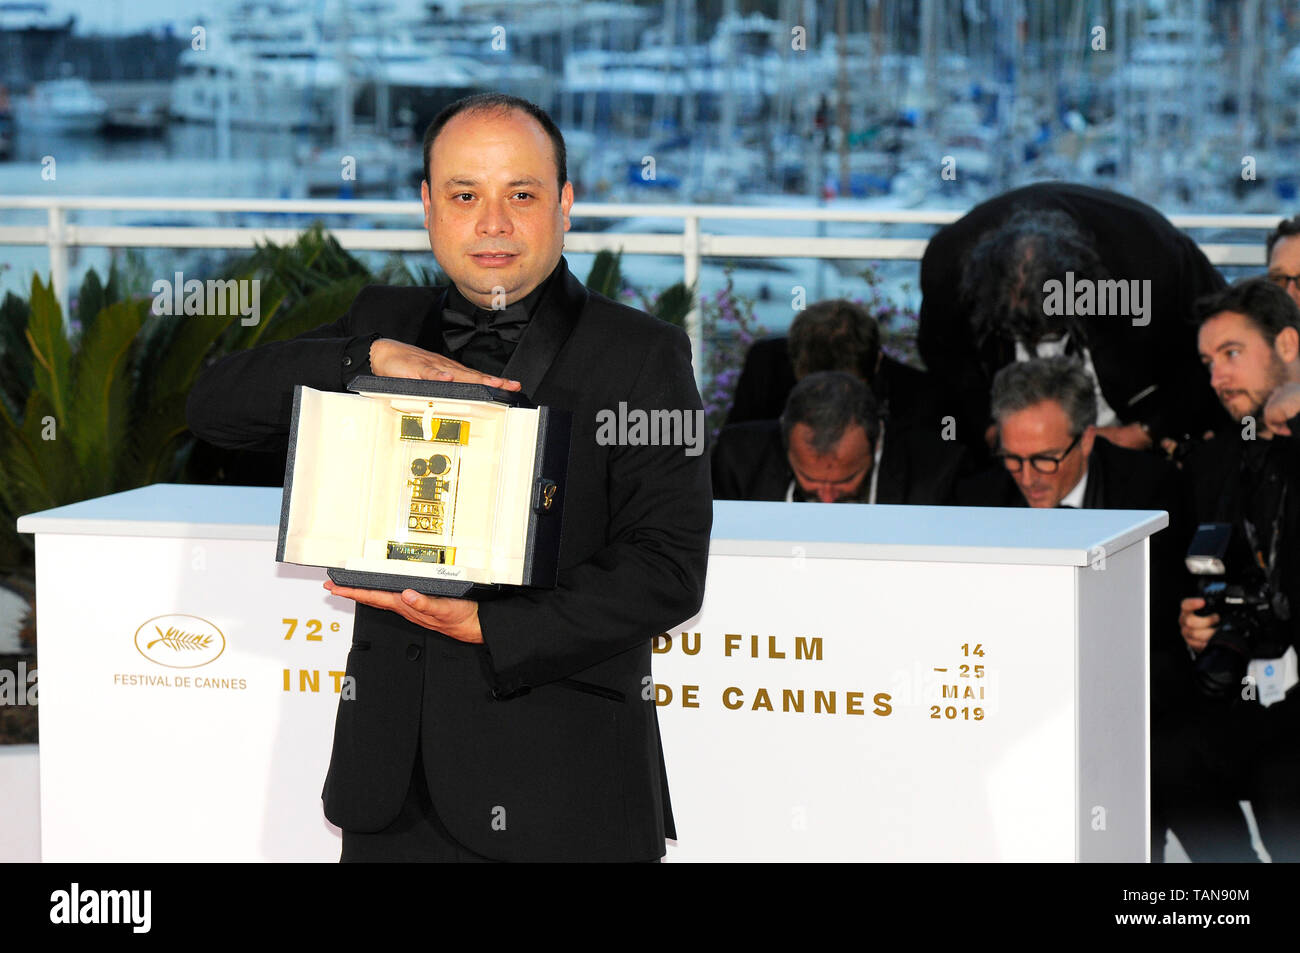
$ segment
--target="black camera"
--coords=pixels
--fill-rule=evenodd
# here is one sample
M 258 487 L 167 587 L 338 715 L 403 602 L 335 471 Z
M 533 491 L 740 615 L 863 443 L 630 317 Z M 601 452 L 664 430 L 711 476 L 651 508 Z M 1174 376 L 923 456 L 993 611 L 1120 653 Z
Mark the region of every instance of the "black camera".
M 1215 632 L 1193 666 L 1198 687 L 1206 696 L 1224 700 L 1240 689 L 1249 661 L 1253 658 L 1274 658 L 1283 654 L 1288 643 L 1283 624 L 1290 614 L 1285 600 L 1270 584 L 1260 556 L 1252 553 L 1239 529 L 1230 523 L 1199 524 L 1186 556 L 1187 569 L 1198 577 L 1198 595 L 1205 600 L 1205 606 L 1195 614 L 1205 616 L 1216 614 L 1220 617 Z

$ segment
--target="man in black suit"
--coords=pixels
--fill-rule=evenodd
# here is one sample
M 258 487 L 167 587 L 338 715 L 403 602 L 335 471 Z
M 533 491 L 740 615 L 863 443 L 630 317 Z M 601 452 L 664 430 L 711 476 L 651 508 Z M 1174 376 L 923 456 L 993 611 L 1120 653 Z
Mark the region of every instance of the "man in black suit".
M 929 374 L 946 389 L 944 414 L 956 418 L 958 438 L 978 453 L 985 453 L 996 436 L 989 413 L 990 384 L 997 371 L 1013 361 L 1064 354 L 1080 359 L 1098 391 L 1098 433 L 1117 446 L 1142 449 L 1198 434 L 1224 421 L 1198 366 L 1194 341 L 1186 321 L 1198 296 L 1224 287 L 1223 279 L 1192 240 L 1151 207 L 1118 193 L 1055 181 L 1015 189 L 984 202 L 933 235 L 922 258 L 918 345 Z
M 766 501 L 943 504 L 949 501 L 965 456 L 960 446 L 941 440 L 937 432 L 882 423 L 873 394 L 862 381 L 846 373 L 829 371 L 807 374 L 791 392 L 780 420 L 747 422 L 724 427 L 715 444 L 712 461 L 714 496 L 718 499 Z
M 432 250 L 453 284 L 449 289 L 368 287 L 339 321 L 289 341 L 230 356 L 204 374 L 189 398 L 189 417 L 196 434 L 223 446 L 274 449 L 287 439 L 293 384 L 338 391 L 356 374 L 476 382 L 523 391 L 530 400 L 574 413 L 558 583 L 554 590 L 519 589 L 478 601 L 325 586 L 358 603 L 348 670 L 357 691 L 339 704 L 333 752 L 323 794 L 326 816 L 343 830 L 343 860 L 656 860 L 674 833 L 655 710 L 650 644 L 652 637 L 697 612 L 702 598 L 712 513 L 705 459 L 673 446 L 608 446 L 597 440 L 597 414 L 616 408 L 693 412 L 701 407 L 684 332 L 588 291 L 569 272 L 561 254 L 572 198 L 561 133 L 540 108 L 514 97 L 485 95 L 456 102 L 436 118 L 425 135 L 422 197 Z
M 875 318 L 860 304 L 844 299 L 833 299 L 812 303 L 795 317 L 788 335 L 756 341 L 747 351 L 726 424 L 758 420 L 773 420 L 779 417 L 796 382 L 811 372 L 836 370 L 852 374 L 869 383 L 883 416 L 896 422 L 921 421 L 924 426 L 939 427 L 937 403 L 928 375 L 883 353 L 879 326 Z
M 1255 861 L 1239 800 L 1250 800 L 1262 843 L 1274 861 L 1300 861 L 1300 686 L 1296 659 L 1300 649 L 1300 415 L 1300 310 L 1280 285 L 1262 277 L 1243 280 L 1197 304 L 1198 347 L 1214 391 L 1238 426 L 1198 445 L 1184 461 L 1198 521 L 1231 523 L 1253 551 L 1242 561 L 1258 563 L 1257 579 L 1243 578 L 1250 567 L 1229 564 L 1230 582 L 1257 584 L 1261 575 L 1275 596 L 1264 624 L 1248 643 L 1226 697 L 1201 697 L 1173 737 L 1180 759 L 1172 772 L 1178 795 L 1171 820 L 1193 861 Z M 1204 598 L 1193 594 L 1193 577 L 1184 573 L 1184 598 L 1178 610 L 1182 636 L 1201 668 L 1225 619 L 1206 611 Z
M 1162 812 L 1169 799 L 1162 783 L 1169 773 L 1160 768 L 1167 757 L 1163 731 L 1180 719 L 1190 701 L 1191 666 L 1171 617 L 1179 600 L 1182 563 L 1191 531 L 1182 507 L 1183 494 L 1177 469 L 1157 454 L 1118 447 L 1097 433 L 1095 392 L 1090 378 L 1078 362 L 1065 356 L 1013 363 L 1000 370 L 992 382 L 991 407 L 998 431 L 997 465 L 964 484 L 958 499 L 966 504 L 1047 508 L 1163 510 L 1170 514 L 1170 526 L 1152 536 L 1150 547 L 1150 699 L 1153 777 L 1152 858 L 1162 859 L 1167 825 Z

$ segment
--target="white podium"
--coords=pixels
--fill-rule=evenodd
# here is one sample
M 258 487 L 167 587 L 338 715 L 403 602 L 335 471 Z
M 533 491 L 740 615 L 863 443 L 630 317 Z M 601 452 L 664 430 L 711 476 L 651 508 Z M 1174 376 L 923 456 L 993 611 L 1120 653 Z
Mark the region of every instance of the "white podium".
M 1164 513 L 787 504 L 717 503 L 705 606 L 699 616 L 655 641 L 655 687 L 678 835 L 667 860 L 1145 860 L 1148 852 L 1146 536 L 1167 524 Z M 322 816 L 319 800 L 351 633 L 351 604 L 326 595 L 323 571 L 273 562 L 281 493 L 274 489 L 159 485 L 22 517 L 18 529 L 37 534 L 42 855 L 49 861 L 198 860 L 337 860 L 339 834 Z

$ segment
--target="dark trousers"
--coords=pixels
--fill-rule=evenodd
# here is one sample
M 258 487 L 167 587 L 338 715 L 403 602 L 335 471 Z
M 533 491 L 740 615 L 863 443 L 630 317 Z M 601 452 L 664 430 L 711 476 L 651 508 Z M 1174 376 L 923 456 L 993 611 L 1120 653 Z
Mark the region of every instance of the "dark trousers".
M 1262 843 L 1274 862 L 1300 862 L 1300 686 L 1289 693 L 1286 699 L 1266 708 L 1253 701 L 1236 700 L 1218 704 L 1202 700 L 1186 709 L 1182 718 L 1153 730 L 1153 792 L 1159 792 L 1158 810 L 1179 839 L 1192 862 L 1247 862 L 1259 860 L 1250 844 L 1249 830 L 1237 801 L 1250 800 Z

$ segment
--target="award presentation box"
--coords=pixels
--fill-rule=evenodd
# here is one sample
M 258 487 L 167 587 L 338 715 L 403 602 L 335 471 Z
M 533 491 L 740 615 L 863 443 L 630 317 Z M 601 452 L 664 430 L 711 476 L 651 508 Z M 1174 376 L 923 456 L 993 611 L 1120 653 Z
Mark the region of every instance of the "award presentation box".
M 343 394 L 296 387 L 276 560 L 324 567 L 338 585 L 395 591 L 411 588 L 427 594 L 458 597 L 506 586 L 554 587 L 556 579 L 572 419 L 566 411 L 533 406 L 517 393 L 472 384 L 358 376 Z

